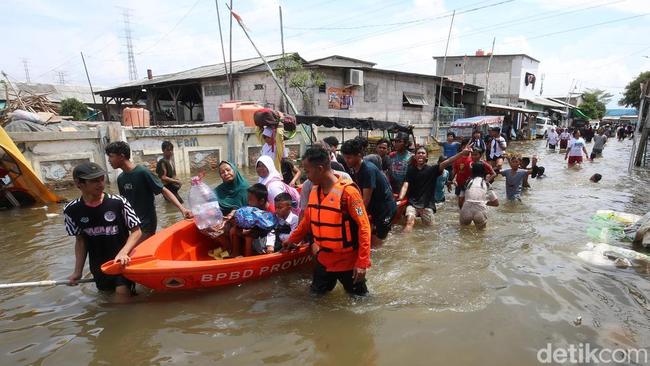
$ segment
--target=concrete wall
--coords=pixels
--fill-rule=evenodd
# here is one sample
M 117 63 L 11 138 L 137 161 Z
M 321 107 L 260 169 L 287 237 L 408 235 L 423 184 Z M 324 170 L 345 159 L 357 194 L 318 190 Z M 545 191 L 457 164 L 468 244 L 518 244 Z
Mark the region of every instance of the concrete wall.
M 354 87 L 353 104 L 351 108 L 347 110 L 328 109 L 328 94 L 315 91 L 314 103 L 315 107 L 315 114 L 320 115 L 359 118 L 372 118 L 380 120 L 415 124 L 428 123 L 433 120 L 436 101 L 436 82 L 432 79 L 427 79 L 414 76 L 387 73 L 369 70 L 364 70 L 364 86 Z M 340 88 L 345 87 L 344 80 L 344 69 L 322 69 L 326 77 L 326 88 L 333 87 Z M 403 106 L 403 92 L 419 94 L 423 95 L 429 105 L 419 107 Z M 377 101 L 367 101 L 365 94 L 365 89 L 370 83 L 377 87 Z
M 433 120 L 437 97 L 436 90 L 438 84 L 435 79 L 375 70 L 364 70 L 364 85 L 354 87 L 354 103 L 352 108 L 346 110 L 328 109 L 328 95 L 326 91 L 319 92 L 319 88 L 314 87 L 309 90 L 310 105 L 305 109 L 302 95 L 294 88 L 288 87 L 288 93 L 300 114 L 315 114 L 319 115 L 361 118 L 371 117 L 376 119 L 397 122 L 417 124 L 428 123 Z M 275 109 L 281 109 L 283 97 L 270 75 L 265 71 L 237 74 L 234 84 L 234 98 L 238 100 L 256 101 L 261 105 L 268 105 Z M 204 81 L 203 86 L 204 93 L 203 100 L 203 105 L 205 121 L 211 122 L 219 120 L 218 113 L 218 106 L 229 99 L 229 95 L 211 96 L 205 94 L 206 86 L 213 85 L 227 86 L 224 81 Z M 342 88 L 346 86 L 344 82 L 346 69 L 338 68 L 320 67 L 317 71 L 324 74 L 326 82 L 325 89 L 332 87 Z M 419 94 L 423 95 L 429 104 L 422 107 L 403 106 L 403 92 Z M 372 101 L 365 97 L 365 88 L 370 85 L 377 88 L 377 99 Z M 465 91 L 464 103 L 470 108 L 475 102 L 475 93 Z

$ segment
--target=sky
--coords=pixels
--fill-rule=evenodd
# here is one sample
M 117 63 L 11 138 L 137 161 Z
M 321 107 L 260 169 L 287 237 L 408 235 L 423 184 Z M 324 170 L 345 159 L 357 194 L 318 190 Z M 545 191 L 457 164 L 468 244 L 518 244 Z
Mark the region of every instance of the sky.
M 233 0 L 233 10 L 240 15 L 260 51 L 267 55 L 282 53 L 278 6 L 282 6 L 286 52 L 297 52 L 307 61 L 336 54 L 373 62 L 380 68 L 435 75 L 436 66 L 432 56 L 444 56 L 453 10 L 455 13 L 447 55 L 473 55 L 477 49 L 489 50 L 494 40 L 494 54 L 524 53 L 540 61 L 539 73 L 544 75 L 543 96 L 565 96 L 569 91 L 580 92 L 595 88 L 604 89 L 615 96 L 607 106 L 615 109 L 625 86 L 641 72 L 650 70 L 650 0 L 391 0 Z M 110 87 L 129 81 L 123 11 L 126 6 L 130 16 L 133 48 L 138 77 L 145 78 L 147 68 L 157 75 L 223 62 L 215 0 L 140 0 L 136 1 L 4 0 L 0 33 L 3 37 L 0 67 L 13 82 L 26 80 L 25 63 L 32 82 L 57 83 L 62 76 L 67 85 L 88 85 L 80 53 L 84 53 L 91 81 L 96 88 Z M 232 25 L 232 59 L 255 57 L 256 52 L 237 24 Z M 224 0 L 219 5 L 226 58 L 229 59 L 230 17 Z

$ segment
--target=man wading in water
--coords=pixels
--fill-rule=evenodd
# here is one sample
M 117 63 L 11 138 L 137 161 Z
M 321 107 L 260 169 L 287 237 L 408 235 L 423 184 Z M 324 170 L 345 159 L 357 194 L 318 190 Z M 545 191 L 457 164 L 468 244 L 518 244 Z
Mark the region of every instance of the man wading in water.
M 297 228 L 283 244 L 284 249 L 299 242 L 309 233 L 313 236 L 312 252 L 316 255 L 316 260 L 311 287 L 313 293 L 324 294 L 334 289 L 338 280 L 347 292 L 356 295 L 365 295 L 368 291 L 365 281 L 366 270 L 370 267 L 370 240 L 371 228 L 360 191 L 351 180 L 336 176 L 330 166 L 330 158 L 328 153 L 323 147 L 312 147 L 307 150 L 303 157 L 302 164 L 309 180 L 314 183 L 309 196 L 309 203 Z
M 405 215 L 407 220 L 404 232 L 411 232 L 415 223 L 416 216 L 420 216 L 425 225 L 430 226 L 434 223 L 434 214 L 436 210 L 433 194 L 436 180 L 443 170 L 463 155 L 468 156 L 473 146 L 470 144 L 462 151 L 436 165 L 427 165 L 427 150 L 423 147 L 418 147 L 416 151 L 415 160 L 415 164 L 410 166 L 407 172 L 406 179 L 401 190 L 398 201 L 407 198 L 408 202 Z
M 106 172 L 98 165 L 94 163 L 82 163 L 73 169 L 73 178 L 77 187 L 81 192 L 81 197 L 74 200 L 65 206 L 64 211 L 65 227 L 68 235 L 75 236 L 75 265 L 74 272 L 68 277 L 73 285 L 81 278 L 87 255 L 89 259 L 89 266 L 97 287 L 101 291 L 114 291 L 119 295 L 130 295 L 134 289 L 134 283 L 122 276 L 105 275 L 100 268 L 102 264 L 110 260 L 126 265 L 130 260 L 128 254 L 137 244 L 141 236 L 140 221 L 136 214 L 126 199 L 117 195 L 104 194 Z
M 174 148 L 172 143 L 169 141 L 163 141 L 162 146 L 163 157 L 157 162 L 156 173 L 166 188 L 171 192 L 172 192 L 179 202 L 182 204 L 185 203 L 178 193 L 183 183 L 176 177 L 176 173 L 173 163 L 172 165 L 173 152 Z
M 121 169 L 124 171 L 117 177 L 117 183 L 120 195 L 126 198 L 133 207 L 135 211 L 142 223 L 142 236 L 140 240 L 142 241 L 155 234 L 157 226 L 157 217 L 155 207 L 155 195 L 162 193 L 165 198 L 177 207 L 184 217 L 188 218 L 192 218 L 192 213 L 181 204 L 176 198 L 174 194 L 162 185 L 161 181 L 143 166 L 137 165 L 130 160 L 131 153 L 130 147 L 126 142 L 120 141 L 115 141 L 106 146 L 105 151 L 108 156 L 110 165 L 115 169 Z

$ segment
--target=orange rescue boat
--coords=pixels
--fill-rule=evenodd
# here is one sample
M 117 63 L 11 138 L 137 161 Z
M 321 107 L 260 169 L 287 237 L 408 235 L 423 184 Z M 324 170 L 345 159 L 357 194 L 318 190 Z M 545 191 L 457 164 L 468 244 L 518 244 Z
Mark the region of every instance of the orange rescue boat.
M 200 233 L 192 220 L 183 220 L 159 232 L 136 247 L 131 254 L 131 261 L 127 266 L 123 267 L 110 261 L 101 266 L 103 272 L 112 275 L 120 274 L 135 282 L 155 290 L 182 290 L 238 284 L 246 281 L 264 278 L 312 262 L 311 250 L 306 245 L 294 251 L 218 260 L 208 256 L 208 251 L 216 246 L 213 241 Z

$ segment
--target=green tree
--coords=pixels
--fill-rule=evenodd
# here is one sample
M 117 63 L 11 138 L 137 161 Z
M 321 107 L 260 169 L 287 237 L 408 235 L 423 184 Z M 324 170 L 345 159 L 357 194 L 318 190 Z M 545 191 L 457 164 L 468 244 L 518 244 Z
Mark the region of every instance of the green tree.
M 72 116 L 74 120 L 81 121 L 79 120 L 84 120 L 87 118 L 88 110 L 87 106 L 82 102 L 74 98 L 68 98 L 61 101 L 60 106 L 60 114 L 64 116 Z
M 603 90 L 597 89 L 587 89 L 582 95 L 583 102 L 577 107 L 588 116 L 593 119 L 600 119 L 604 116 L 606 109 L 606 104 L 610 102 L 613 96 L 612 94 L 608 93 Z
M 618 101 L 619 105 L 629 107 L 631 106 L 639 110 L 640 104 L 640 83 L 646 82 L 650 80 L 650 71 L 646 71 L 639 74 L 639 76 L 635 79 L 626 85 L 623 95 L 623 98 Z
M 303 103 L 303 109 L 302 113 L 309 115 L 313 109 L 313 105 L 312 94 L 313 88 L 319 87 L 325 84 L 325 75 L 320 72 L 311 70 L 304 67 L 299 57 L 295 54 L 290 54 L 278 60 L 275 70 L 276 74 L 279 78 L 287 78 L 288 87 L 295 89 L 300 93 Z

